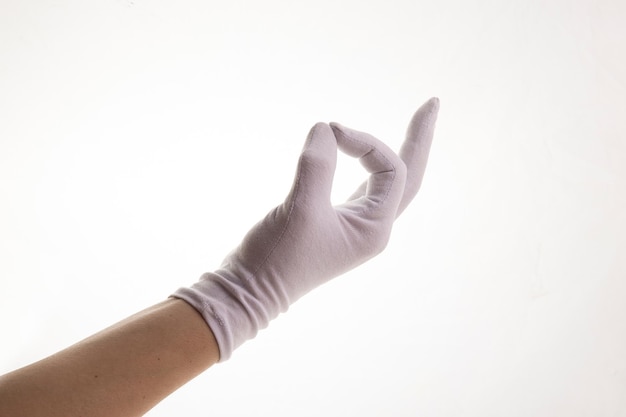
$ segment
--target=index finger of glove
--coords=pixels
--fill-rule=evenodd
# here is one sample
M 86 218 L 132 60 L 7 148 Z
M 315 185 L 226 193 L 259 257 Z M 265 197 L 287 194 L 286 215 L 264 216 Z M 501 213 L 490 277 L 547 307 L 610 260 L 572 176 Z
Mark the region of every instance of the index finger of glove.
M 358 158 L 370 175 L 367 181 L 364 197 L 361 203 L 368 206 L 374 213 L 395 217 L 396 212 L 404 191 L 406 176 L 406 168 L 404 162 L 386 145 L 369 134 L 347 128 L 337 123 L 330 123 L 337 141 L 338 148 L 348 155 Z

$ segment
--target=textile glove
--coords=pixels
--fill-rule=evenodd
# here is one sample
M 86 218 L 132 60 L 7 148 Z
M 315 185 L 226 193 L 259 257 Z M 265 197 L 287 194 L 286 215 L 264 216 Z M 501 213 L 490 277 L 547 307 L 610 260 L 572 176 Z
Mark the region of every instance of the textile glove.
M 406 139 L 398 156 L 385 145 L 369 134 L 352 130 L 335 123 L 328 124 L 318 123 L 310 131 L 299 159 L 295 179 L 286 200 L 272 210 L 248 232 L 239 246 L 229 254 L 217 271 L 203 274 L 198 282 L 187 288 L 180 288 L 172 296 L 185 300 L 201 314 L 213 332 L 220 350 L 220 362 L 227 360 L 238 346 L 255 335 L 280 313 L 286 311 L 290 304 L 317 286 L 357 266 L 382 251 L 387 243 L 394 220 L 406 207 L 416 194 L 420 186 L 426 165 L 439 105 L 438 99 L 432 98 L 415 113 L 408 128 Z M 343 205 L 331 206 L 331 190 L 338 148 L 349 155 L 358 158 L 370 174 L 369 178 Z

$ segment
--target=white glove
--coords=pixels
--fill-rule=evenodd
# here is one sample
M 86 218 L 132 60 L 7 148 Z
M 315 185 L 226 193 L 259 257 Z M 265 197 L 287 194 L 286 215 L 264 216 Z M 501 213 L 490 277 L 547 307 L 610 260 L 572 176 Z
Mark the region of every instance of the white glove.
M 245 341 L 252 338 L 275 317 L 288 309 L 289 305 L 317 286 L 359 265 L 382 251 L 387 244 L 394 220 L 408 205 L 419 189 L 425 169 L 439 106 L 439 100 L 433 97 L 415 113 L 407 131 L 407 137 L 398 156 L 384 144 L 368 134 L 352 130 L 334 123 L 328 124 L 318 123 L 311 129 L 300 157 L 292 189 L 284 202 L 272 210 L 246 234 L 241 244 L 227 256 L 222 265 L 216 272 L 203 274 L 198 282 L 187 288 L 181 288 L 172 295 L 184 300 L 200 312 L 215 336 L 220 352 L 220 361 L 226 361 L 235 349 Z M 336 163 L 337 147 L 350 156 L 357 157 L 370 174 L 369 178 L 343 205 L 331 206 L 331 190 Z

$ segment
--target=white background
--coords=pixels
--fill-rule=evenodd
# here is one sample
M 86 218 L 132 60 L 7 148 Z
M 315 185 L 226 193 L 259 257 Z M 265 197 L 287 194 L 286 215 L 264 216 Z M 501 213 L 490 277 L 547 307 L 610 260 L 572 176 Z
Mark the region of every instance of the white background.
M 254 222 L 286 196 L 307 130 L 317 121 L 335 121 L 371 133 L 397 149 L 413 111 L 431 96 L 441 97 L 440 116 L 424 185 L 415 202 L 397 222 L 389 248 L 378 258 L 306 296 L 223 364 L 214 367 L 157 406 L 149 416 L 516 416 L 626 416 L 626 111 L 626 2 L 616 0 L 416 1 L 401 0 L 231 1 L 0 1 L 0 373 L 41 358 L 166 297 L 177 287 L 193 283 L 203 271 L 214 269 Z M 334 197 L 339 201 L 359 183 L 364 172 L 348 158 L 341 158 Z

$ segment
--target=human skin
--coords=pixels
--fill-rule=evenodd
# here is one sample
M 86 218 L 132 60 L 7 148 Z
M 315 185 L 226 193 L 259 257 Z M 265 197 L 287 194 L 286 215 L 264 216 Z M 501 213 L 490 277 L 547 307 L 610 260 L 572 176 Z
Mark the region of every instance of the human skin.
M 141 416 L 178 388 L 217 362 L 219 358 L 218 346 L 209 327 L 195 309 L 182 300 L 169 299 L 148 308 L 53 355 L 0 377 L 0 417 L 62 417 L 79 416 L 90 417 Z

